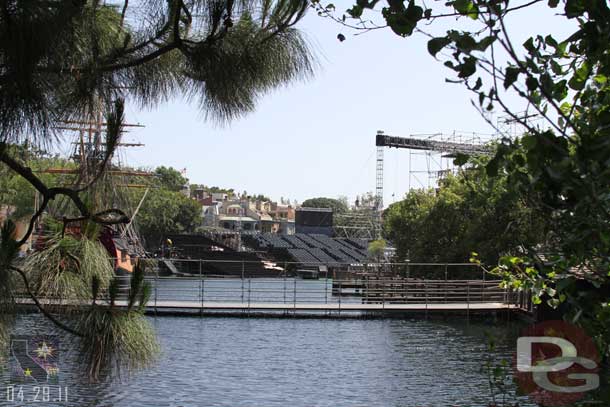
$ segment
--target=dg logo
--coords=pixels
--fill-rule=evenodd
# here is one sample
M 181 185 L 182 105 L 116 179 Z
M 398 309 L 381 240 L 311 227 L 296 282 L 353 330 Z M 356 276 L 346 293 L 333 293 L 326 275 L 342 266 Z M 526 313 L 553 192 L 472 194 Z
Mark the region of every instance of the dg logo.
M 600 357 L 594 342 L 582 329 L 564 321 L 546 321 L 526 328 L 521 334 L 517 341 L 517 349 L 514 366 L 515 370 L 515 376 L 521 390 L 532 397 L 535 402 L 543 406 L 564 406 L 569 405 L 585 397 L 587 393 L 598 388 L 600 384 L 598 372 L 599 368 Z

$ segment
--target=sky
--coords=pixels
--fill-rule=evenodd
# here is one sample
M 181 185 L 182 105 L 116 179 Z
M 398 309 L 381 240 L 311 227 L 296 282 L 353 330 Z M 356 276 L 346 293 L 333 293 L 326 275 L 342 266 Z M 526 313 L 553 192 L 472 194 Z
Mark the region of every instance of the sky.
M 225 125 L 207 122 L 195 102 L 190 104 L 178 98 L 151 110 L 140 110 L 135 106 L 127 105 L 127 122 L 144 124 L 145 128 L 132 131 L 123 140 L 143 142 L 146 147 L 124 150 L 122 154 L 130 166 L 153 168 L 162 165 L 186 170 L 186 177 L 193 183 L 230 188 L 250 194 L 265 194 L 275 200 L 286 198 L 299 201 L 318 196 L 336 197 L 345 196 L 352 202 L 360 194 L 375 190 L 375 136 L 378 129 L 397 136 L 440 133 L 492 134 L 493 130 L 471 105 L 472 95 L 461 85 L 444 82 L 452 73 L 427 53 L 427 40 L 420 36 L 403 39 L 388 30 L 377 30 L 356 36 L 336 23 L 310 12 L 299 25 L 317 56 L 319 66 L 313 78 L 278 89 L 261 98 L 256 111 Z M 425 187 L 430 183 L 426 170 L 435 168 L 434 161 L 405 150 L 384 149 L 384 206 L 401 199 L 410 187 Z M 570 33 L 571 29 L 562 17 L 554 17 L 543 5 L 510 21 L 509 27 L 519 45 L 529 32 L 560 32 L 559 38 Z M 338 10 L 347 9 L 351 2 L 335 2 Z M 438 25 L 439 31 L 455 21 L 444 21 Z M 337 33 L 344 33 L 347 38 L 343 43 L 337 40 Z

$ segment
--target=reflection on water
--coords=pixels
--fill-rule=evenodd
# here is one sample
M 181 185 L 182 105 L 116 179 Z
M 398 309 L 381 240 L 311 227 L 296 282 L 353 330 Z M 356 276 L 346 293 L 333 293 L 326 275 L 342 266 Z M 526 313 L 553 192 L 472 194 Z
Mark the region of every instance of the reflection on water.
M 143 407 L 180 406 L 253 406 L 258 407 L 367 406 L 487 406 L 489 401 L 487 377 L 481 370 L 486 349 L 485 331 L 491 331 L 500 338 L 495 355 L 510 358 L 514 342 L 515 329 L 501 322 L 496 325 L 471 322 L 468 327 L 464 321 L 383 320 L 277 319 L 156 317 L 151 319 L 163 348 L 163 354 L 158 362 L 149 369 L 119 381 L 93 385 L 87 384 L 74 365 L 75 352 L 69 352 L 69 346 L 62 346 L 62 386 L 69 386 L 69 403 L 39 403 L 35 405 L 72 406 L 139 406 Z M 15 334 L 32 334 L 32 327 L 37 327 L 38 333 L 53 333 L 52 327 L 39 315 L 19 316 Z M 0 405 L 33 405 L 29 403 L 7 403 L 3 394 L 8 379 L 5 370 L 0 395 Z M 526 399 L 521 399 L 523 407 L 529 405 Z

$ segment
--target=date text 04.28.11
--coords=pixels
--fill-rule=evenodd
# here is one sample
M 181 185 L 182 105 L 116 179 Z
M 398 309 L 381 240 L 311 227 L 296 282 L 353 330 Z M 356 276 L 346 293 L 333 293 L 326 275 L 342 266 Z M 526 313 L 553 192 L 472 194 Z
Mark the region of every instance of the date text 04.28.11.
M 20 403 L 25 402 L 29 403 L 46 402 L 68 402 L 68 386 L 30 386 L 10 385 L 6 386 L 5 395 L 5 400 L 8 402 Z

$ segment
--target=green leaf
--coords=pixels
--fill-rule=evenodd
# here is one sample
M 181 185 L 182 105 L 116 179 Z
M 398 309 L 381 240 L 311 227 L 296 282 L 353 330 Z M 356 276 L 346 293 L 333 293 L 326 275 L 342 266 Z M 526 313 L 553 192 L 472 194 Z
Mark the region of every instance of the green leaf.
M 552 91 L 554 86 L 554 82 L 549 74 L 545 72 L 541 75 L 540 76 L 540 80 L 541 88 L 545 93 L 550 94 Z
M 523 44 L 524 48 L 531 54 L 535 52 L 536 51 L 536 47 L 535 47 L 533 38 L 531 37 L 530 36 Z
M 556 40 L 550 35 L 547 35 L 545 38 L 545 43 L 553 47 L 553 48 L 557 48 L 558 44 Z
M 474 74 L 476 71 L 476 63 L 477 59 L 474 57 L 468 57 L 459 65 L 455 68 L 458 70 L 458 77 L 463 78 L 467 78 Z
M 527 150 L 531 150 L 535 148 L 537 144 L 537 140 L 536 136 L 528 134 L 529 135 L 524 135 L 521 139 L 521 141 L 523 145 Z
M 354 5 L 352 8 L 347 10 L 346 12 L 353 18 L 359 18 L 361 17 L 363 12 L 363 8 L 362 7 L 358 5 Z
M 532 91 L 538 88 L 538 82 L 536 78 L 529 76 L 528 77 L 526 80 L 526 85 L 529 91 Z
M 602 74 L 598 74 L 593 78 L 595 82 L 602 85 L 607 83 L 608 79 L 607 76 L 606 76 Z
M 499 167 L 499 163 L 497 159 L 493 157 L 487 164 L 485 168 L 488 176 L 493 177 L 497 176 L 498 174 Z
M 377 2 L 378 0 L 373 1 L 369 2 L 368 0 L 357 0 L 356 3 L 359 6 L 363 8 L 365 8 L 372 9 Z
M 497 38 L 496 36 L 492 35 L 493 36 L 488 36 L 484 38 L 480 41 L 479 42 L 476 48 L 479 51 L 485 51 Z
M 481 77 L 477 78 L 476 82 L 473 88 L 472 89 L 473 91 L 477 91 L 482 87 L 483 83 Z
M 455 41 L 457 48 L 461 51 L 467 54 L 474 50 L 478 48 L 478 44 L 474 38 L 468 33 L 463 33 L 456 36 Z
M 588 64 L 585 60 L 576 71 L 568 83 L 571 89 L 576 90 L 582 90 L 584 87 L 590 72 L 590 69 Z
M 455 10 L 462 15 L 466 15 L 474 19 L 478 19 L 478 8 L 472 0 L 455 0 L 453 3 Z
M 552 59 L 550 62 L 551 68 L 554 74 L 558 75 L 562 75 L 563 74 L 563 70 L 561 66 L 556 60 Z
M 461 166 L 467 163 L 469 159 L 469 155 L 462 153 L 457 153 L 456 157 L 454 159 L 453 164 L 457 166 Z
M 446 46 L 451 43 L 450 39 L 446 37 L 437 37 L 430 40 L 429 40 L 427 45 L 428 51 L 432 56 L 436 57 L 436 54 Z
M 520 74 L 520 69 L 517 67 L 515 67 L 510 66 L 506 68 L 505 73 L 505 77 L 504 82 L 503 84 L 505 89 L 509 88 L 518 78 L 519 72 Z
M 398 35 L 405 37 L 411 35 L 417 24 L 423 18 L 423 9 L 415 4 L 415 0 L 410 0 L 407 9 L 401 8 L 403 3 L 391 3 L 391 7 L 382 9 L 382 14 L 392 31 Z
M 587 3 L 592 0 L 566 0 L 566 4 L 564 10 L 567 18 L 572 18 L 578 17 L 584 14 L 587 9 Z
M 567 82 L 566 80 L 562 80 L 554 84 L 553 89 L 552 95 L 554 99 L 558 101 L 562 101 L 564 99 L 568 96 L 568 91 Z
M 567 289 L 569 287 L 574 284 L 575 280 L 572 278 L 565 278 L 556 282 L 556 289 L 559 291 L 563 291 Z

